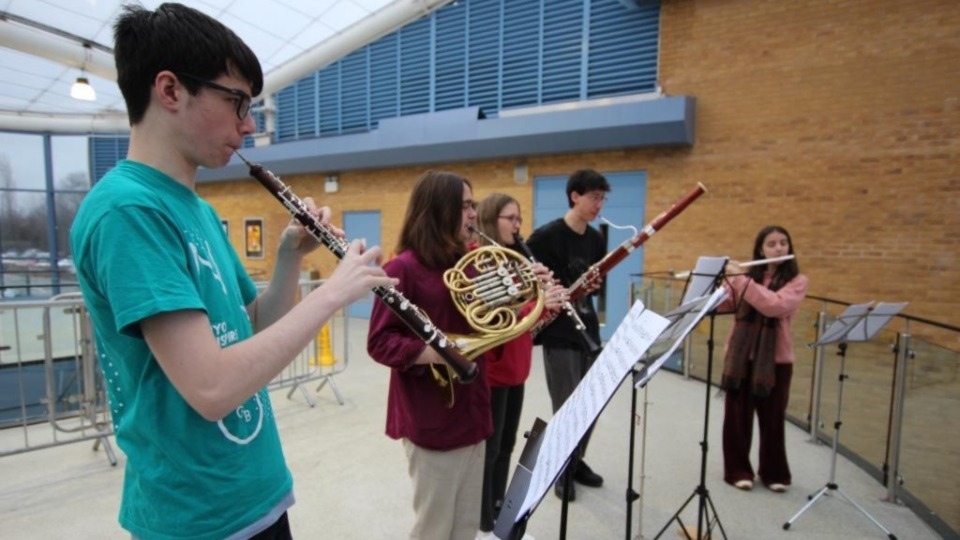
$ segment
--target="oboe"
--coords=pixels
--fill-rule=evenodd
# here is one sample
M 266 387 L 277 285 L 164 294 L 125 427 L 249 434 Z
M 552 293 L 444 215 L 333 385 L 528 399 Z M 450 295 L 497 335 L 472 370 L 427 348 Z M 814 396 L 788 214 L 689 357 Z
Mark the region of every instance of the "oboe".
M 477 366 L 466 358 L 452 340 L 442 333 L 422 310 L 407 299 L 393 287 L 378 286 L 371 290 L 421 339 L 434 349 L 457 374 L 461 382 L 466 383 L 472 382 L 479 373 Z M 249 167 L 249 174 L 258 181 L 282 203 L 297 221 L 299 221 L 312 236 L 331 251 L 339 259 L 343 259 L 351 245 L 346 241 L 337 237 L 312 214 L 304 203 L 275 175 L 258 164 L 251 163 L 237 152 L 238 157 Z
M 617 264 L 630 255 L 634 249 L 640 246 L 707 190 L 701 182 L 666 211 L 660 214 L 649 223 L 636 235 L 626 240 L 622 244 L 606 255 L 599 261 L 586 270 L 569 289 L 569 301 L 575 301 L 589 291 L 594 290 L 602 278 Z M 556 318 L 555 314 L 542 319 L 530 332 L 535 336 Z
M 581 335 L 590 352 L 596 352 L 601 348 L 592 339 L 586 329 L 586 326 L 580 318 L 572 304 L 568 301 L 564 301 L 562 308 L 564 312 L 573 322 L 575 328 Z M 534 255 L 519 233 L 514 233 L 514 241 L 520 248 L 531 262 L 536 262 Z M 555 314 L 551 320 L 557 316 Z M 533 328 L 536 332 L 537 327 Z

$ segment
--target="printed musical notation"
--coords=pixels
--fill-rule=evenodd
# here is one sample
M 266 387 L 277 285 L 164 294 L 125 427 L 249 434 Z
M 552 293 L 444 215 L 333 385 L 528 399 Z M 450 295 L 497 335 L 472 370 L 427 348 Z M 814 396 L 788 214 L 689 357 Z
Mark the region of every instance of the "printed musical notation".
M 592 367 L 571 395 L 547 425 L 526 497 L 517 515 L 523 516 L 542 499 L 560 473 L 565 462 L 630 370 L 668 325 L 669 321 L 655 312 L 645 309 L 642 303 L 637 300 Z

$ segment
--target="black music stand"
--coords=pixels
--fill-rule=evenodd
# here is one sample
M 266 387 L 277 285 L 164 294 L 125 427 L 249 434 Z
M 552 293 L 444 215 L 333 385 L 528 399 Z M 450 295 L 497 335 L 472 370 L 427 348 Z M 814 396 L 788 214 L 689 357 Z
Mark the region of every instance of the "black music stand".
M 551 420 L 549 426 L 538 418 L 528 435 L 528 439 L 508 489 L 494 528 L 494 536 L 502 540 L 515 540 L 522 537 L 527 521 L 546 493 L 550 491 L 589 428 L 603 410 L 631 369 L 668 325 L 669 321 L 636 302 L 619 326 L 593 365 Z M 561 502 L 560 539 L 566 539 L 567 500 L 565 496 Z
M 626 519 L 625 528 L 627 540 L 631 540 L 632 517 L 631 504 L 641 498 L 641 494 L 633 490 L 633 475 L 635 448 L 636 416 L 636 403 L 637 389 L 646 385 L 671 357 L 682 344 L 686 337 L 706 314 L 714 309 L 722 300 L 725 295 L 723 291 L 718 289 L 713 295 L 699 297 L 681 305 L 663 316 L 671 323 L 660 335 L 651 348 L 664 344 L 670 344 L 654 359 L 647 359 L 640 362 L 641 367 L 632 369 L 633 381 L 630 429 L 629 437 L 630 441 L 628 457 L 628 481 L 626 495 Z M 642 502 L 639 509 L 640 538 L 642 536 Z
M 824 497 L 834 492 L 850 503 L 886 534 L 890 540 L 897 540 L 895 536 L 864 509 L 841 490 L 836 482 L 836 471 L 841 419 L 842 398 L 844 381 L 847 377 L 845 373 L 845 363 L 847 342 L 867 342 L 888 323 L 890 319 L 905 307 L 906 303 L 893 304 L 868 302 L 868 303 L 850 305 L 824 332 L 822 336 L 809 347 L 822 347 L 837 342 L 838 350 L 837 354 L 841 359 L 840 364 L 836 418 L 834 426 L 835 430 L 832 445 L 831 467 L 827 483 L 815 494 L 808 496 L 809 501 L 783 525 L 783 530 L 789 530 L 793 522 Z
M 706 475 L 708 444 L 711 381 L 712 375 L 716 310 L 712 309 L 710 313 L 709 337 L 707 343 L 707 371 L 705 383 L 705 397 L 703 431 L 701 443 L 701 459 L 699 483 L 691 494 L 657 534 L 654 538 L 660 538 L 674 520 L 678 523 L 684 536 L 689 540 L 693 540 L 679 515 L 694 498 L 698 498 L 696 540 L 713 539 L 712 530 L 716 524 L 723 538 L 727 537 L 706 486 Z M 684 295 L 684 303 L 691 299 L 715 292 L 725 297 L 720 285 L 724 276 L 724 269 L 729 259 L 725 257 L 700 257 L 694 270 L 688 278 Z

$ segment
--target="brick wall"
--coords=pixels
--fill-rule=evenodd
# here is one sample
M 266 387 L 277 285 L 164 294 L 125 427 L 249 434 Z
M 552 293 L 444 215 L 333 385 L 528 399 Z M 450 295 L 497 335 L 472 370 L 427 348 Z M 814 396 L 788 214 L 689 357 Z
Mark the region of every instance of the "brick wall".
M 526 158 L 531 176 L 565 174 L 583 166 L 605 171 L 646 170 L 648 175 L 647 220 L 661 212 L 700 180 L 709 192 L 647 244 L 645 258 L 647 271 L 688 268 L 699 254 L 749 258 L 755 232 L 768 223 L 779 223 L 791 231 L 802 271 L 811 277 L 811 294 L 852 302 L 874 300 L 911 302 L 905 313 L 960 326 L 960 175 L 960 2 L 949 0 L 773 1 L 663 0 L 661 36 L 661 83 L 666 94 L 697 97 L 696 142 L 691 148 L 643 149 Z M 313 194 L 333 208 L 338 225 L 343 211 L 378 209 L 382 211 L 384 251 L 393 250 L 410 188 L 425 168 L 451 169 L 472 179 L 477 197 L 502 190 L 520 199 L 526 217 L 523 234 L 530 234 L 533 183 L 518 184 L 513 181 L 513 159 L 435 164 L 415 168 L 341 172 L 339 193 L 324 195 L 322 174 L 284 178 L 302 196 Z M 288 218 L 282 206 L 253 181 L 205 185 L 199 189 L 230 222 L 232 239 L 242 255 L 243 217 L 264 217 L 267 260 L 247 262 L 248 268 L 261 273 L 271 268 L 278 233 Z M 306 266 L 327 274 L 335 260 L 325 251 L 312 256 Z

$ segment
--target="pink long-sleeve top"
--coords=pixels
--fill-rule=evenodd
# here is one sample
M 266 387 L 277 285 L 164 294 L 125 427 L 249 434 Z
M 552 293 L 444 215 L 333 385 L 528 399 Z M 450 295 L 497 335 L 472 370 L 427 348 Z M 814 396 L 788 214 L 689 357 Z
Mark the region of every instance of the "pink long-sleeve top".
M 807 293 L 808 279 L 805 275 L 799 274 L 776 292 L 767 288 L 771 277 L 765 277 L 763 285 L 755 282 L 746 275 L 737 275 L 724 282 L 723 286 L 729 295 L 717 308 L 718 313 L 735 311 L 741 300 L 745 301 L 766 317 L 773 317 L 779 320 L 774 361 L 779 364 L 793 363 L 795 359 L 793 348 L 791 327 L 793 319 Z M 732 329 L 725 345 L 729 348 Z

